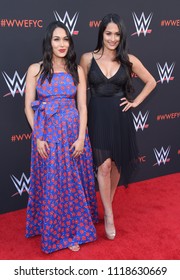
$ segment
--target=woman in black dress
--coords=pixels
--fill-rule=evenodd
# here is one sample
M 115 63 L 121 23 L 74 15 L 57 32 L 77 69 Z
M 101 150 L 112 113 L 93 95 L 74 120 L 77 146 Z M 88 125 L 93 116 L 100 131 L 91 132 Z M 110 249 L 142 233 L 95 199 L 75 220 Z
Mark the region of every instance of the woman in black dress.
M 135 137 L 135 133 L 132 119 L 131 108 L 138 107 L 156 86 L 156 82 L 154 78 L 142 64 L 138 58 L 133 55 L 127 53 L 126 42 L 126 34 L 124 25 L 118 14 L 108 14 L 103 18 L 99 27 L 98 40 L 97 45 L 94 51 L 82 55 L 80 63 L 84 70 L 89 84 L 91 95 L 88 111 L 88 129 L 92 147 L 93 153 L 94 164 L 97 168 L 97 178 L 101 197 L 104 208 L 104 214 L 105 230 L 107 238 L 111 240 L 115 238 L 116 233 L 113 214 L 112 203 L 116 188 L 120 179 L 121 174 L 125 185 L 127 184 L 138 158 L 138 154 Z M 142 90 L 134 100 L 132 97 L 133 88 L 131 78 L 134 72 L 145 84 Z

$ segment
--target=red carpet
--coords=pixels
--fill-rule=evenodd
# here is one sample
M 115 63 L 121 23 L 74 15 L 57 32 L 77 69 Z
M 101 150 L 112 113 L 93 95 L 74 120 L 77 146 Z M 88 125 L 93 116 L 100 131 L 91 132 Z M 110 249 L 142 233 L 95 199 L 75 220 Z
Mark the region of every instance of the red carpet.
M 99 193 L 97 193 L 98 199 L 100 222 L 96 227 L 97 228 L 98 238 L 96 242 L 82 245 L 80 251 L 75 253 L 66 249 L 47 255 L 41 252 L 40 247 L 40 237 L 36 237 L 29 239 L 24 238 L 26 211 L 25 209 L 0 215 L 0 260 L 39 259 L 49 260 L 53 259 L 74 260 L 84 259 L 101 260 L 105 259 L 116 260 L 180 260 L 180 173 L 177 173 L 149 180 L 131 184 L 127 190 L 123 187 L 118 188 L 115 199 L 114 204 L 115 219 L 117 232 L 117 238 L 113 241 L 107 240 L 104 236 L 104 229 L 102 219 L 103 216 L 102 207 L 99 197 Z

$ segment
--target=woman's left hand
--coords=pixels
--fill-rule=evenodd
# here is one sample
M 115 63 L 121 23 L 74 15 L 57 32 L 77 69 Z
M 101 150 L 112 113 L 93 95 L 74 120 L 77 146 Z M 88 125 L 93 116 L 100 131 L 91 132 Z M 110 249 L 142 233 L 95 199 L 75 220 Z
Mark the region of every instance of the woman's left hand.
M 84 149 L 84 140 L 82 139 L 77 139 L 72 145 L 69 150 L 71 151 L 74 147 L 74 150 L 72 154 L 72 155 L 74 158 L 78 157 L 83 153 Z
M 128 99 L 124 97 L 120 99 L 122 100 L 120 101 L 124 101 L 122 103 L 121 102 L 119 106 L 121 106 L 125 105 L 122 111 L 124 112 L 130 109 L 131 108 L 136 108 L 138 105 L 135 101 L 131 102 L 127 100 Z

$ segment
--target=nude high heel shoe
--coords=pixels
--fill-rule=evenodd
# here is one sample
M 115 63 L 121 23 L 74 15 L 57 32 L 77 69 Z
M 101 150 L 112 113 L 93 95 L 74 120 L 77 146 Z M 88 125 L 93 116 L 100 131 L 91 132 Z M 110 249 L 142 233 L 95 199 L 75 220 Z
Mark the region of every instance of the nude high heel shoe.
M 77 244 L 75 245 L 73 245 L 68 247 L 71 251 L 76 252 L 80 250 L 80 246 Z
M 106 237 L 110 240 L 114 240 L 114 239 L 116 235 L 116 231 L 114 225 L 113 221 L 112 223 L 113 217 L 113 215 L 105 215 L 104 218 L 104 222 Z M 112 221 L 107 221 L 110 220 Z

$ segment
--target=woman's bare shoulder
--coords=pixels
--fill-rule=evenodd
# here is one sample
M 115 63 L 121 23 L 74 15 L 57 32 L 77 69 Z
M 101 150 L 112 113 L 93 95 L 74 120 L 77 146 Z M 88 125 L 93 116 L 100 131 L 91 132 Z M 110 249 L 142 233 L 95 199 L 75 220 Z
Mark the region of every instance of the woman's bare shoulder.
M 130 62 L 134 64 L 137 63 L 141 63 L 139 59 L 134 55 L 132 54 L 128 54 L 129 60 Z
M 30 65 L 28 69 L 28 73 L 29 73 L 35 76 L 38 75 L 39 71 L 40 73 L 42 62 L 36 62 L 38 63 L 34 63 Z
M 92 58 L 93 52 L 88 52 L 83 54 L 82 53 L 81 60 L 81 61 L 86 62 L 84 63 L 89 64 L 89 62 L 90 62 Z

